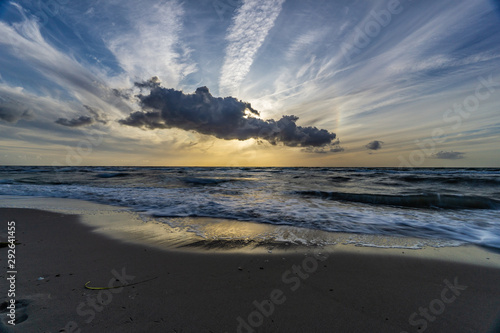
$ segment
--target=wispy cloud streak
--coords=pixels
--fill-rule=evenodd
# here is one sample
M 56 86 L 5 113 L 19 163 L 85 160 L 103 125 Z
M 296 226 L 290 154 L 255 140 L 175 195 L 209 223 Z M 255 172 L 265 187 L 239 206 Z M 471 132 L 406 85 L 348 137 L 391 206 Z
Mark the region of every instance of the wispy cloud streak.
M 276 19 L 281 11 L 284 0 L 247 0 L 239 9 L 228 31 L 226 38 L 229 43 L 226 49 L 226 54 L 220 78 L 220 95 L 238 95 L 238 89 L 248 73 L 258 50 L 261 46 L 269 32 L 274 25 Z
M 63 109 L 72 109 L 73 103 L 77 102 L 84 104 L 96 105 L 101 108 L 105 108 L 110 112 L 117 112 L 115 106 L 128 111 L 129 107 L 118 98 L 112 95 L 112 91 L 106 83 L 106 77 L 101 76 L 99 71 L 94 68 L 89 68 L 74 58 L 71 54 L 65 53 L 55 47 L 42 35 L 40 23 L 32 16 L 28 17 L 25 10 L 21 6 L 14 4 L 22 17 L 21 21 L 11 24 L 0 22 L 0 45 L 5 54 L 14 54 L 23 65 L 23 69 L 36 71 L 57 87 L 57 89 L 52 85 L 44 87 L 35 87 L 42 91 L 38 93 L 39 97 L 45 97 L 53 101 L 51 93 L 58 95 L 62 89 L 73 99 L 71 103 L 61 98 L 56 98 Z M 10 98 L 26 108 L 38 109 L 39 100 L 31 98 L 27 92 L 34 89 L 28 85 L 28 89 L 10 89 L 16 92 L 15 96 Z M 41 109 L 42 114 L 51 114 L 51 109 L 46 110 Z M 2 85 L 0 92 L 6 88 Z
M 124 6 L 128 9 L 129 16 L 125 17 L 127 23 L 125 27 L 121 25 L 117 27 L 116 31 L 112 30 L 110 35 L 105 37 L 106 43 L 117 59 L 120 65 L 132 81 L 141 79 L 145 77 L 158 76 L 167 84 L 177 87 L 184 78 L 197 70 L 196 64 L 190 60 L 189 55 L 191 51 L 182 41 L 181 36 L 183 29 L 183 19 L 185 12 L 181 4 L 176 1 L 165 1 L 160 3 L 150 2 L 125 2 Z M 114 15 L 112 9 L 106 9 L 105 15 Z

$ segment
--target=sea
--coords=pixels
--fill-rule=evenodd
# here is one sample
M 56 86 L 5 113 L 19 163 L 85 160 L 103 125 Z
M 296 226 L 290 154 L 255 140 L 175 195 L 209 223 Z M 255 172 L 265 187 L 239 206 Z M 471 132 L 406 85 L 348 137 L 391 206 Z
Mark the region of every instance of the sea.
M 1 166 L 0 171 L 0 195 L 79 199 L 97 203 L 121 207 L 168 223 L 177 219 L 202 217 L 216 219 L 229 219 L 242 223 L 250 222 L 260 224 L 295 227 L 305 230 L 318 230 L 323 232 L 402 237 L 441 241 L 445 244 L 475 244 L 495 250 L 500 249 L 500 169 L 486 168 L 362 168 L 202 167 L 80 167 L 10 166 Z

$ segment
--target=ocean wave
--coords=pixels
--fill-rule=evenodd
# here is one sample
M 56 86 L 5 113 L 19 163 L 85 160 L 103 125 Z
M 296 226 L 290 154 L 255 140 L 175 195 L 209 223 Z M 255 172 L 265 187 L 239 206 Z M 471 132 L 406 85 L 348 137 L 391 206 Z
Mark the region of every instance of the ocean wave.
M 129 173 L 117 172 L 113 173 L 101 173 L 96 175 L 96 177 L 101 178 L 109 178 L 124 177 L 129 175 Z
M 77 183 L 73 180 L 68 180 L 68 181 L 53 179 L 55 180 L 46 180 L 26 179 L 19 179 L 9 184 L 18 185 L 16 184 L 23 185 L 31 185 L 35 186 L 40 185 L 38 186 L 51 185 L 76 185 Z
M 399 169 L 325 168 L 204 168 L 174 167 L 91 167 L 87 166 L 35 167 L 0 167 L 0 195 L 10 195 L 81 199 L 98 203 L 124 207 L 156 216 L 178 217 L 197 216 L 232 219 L 278 225 L 285 225 L 332 232 L 340 232 L 418 237 L 426 239 L 440 237 L 500 248 L 500 223 L 498 211 L 500 207 L 499 171 L 487 169 L 416 169 L 403 171 Z M 48 173 L 41 170 L 53 170 Z
M 500 179 L 495 177 L 488 177 L 482 178 L 466 176 L 462 176 L 452 177 L 448 176 L 444 177 L 437 177 L 435 176 L 429 177 L 417 175 L 404 175 L 400 176 L 392 177 L 394 179 L 409 183 L 441 183 L 445 184 L 482 185 L 488 186 L 500 184 Z
M 320 191 L 296 191 L 297 194 L 307 196 L 319 197 L 332 200 L 345 201 L 379 205 L 401 206 L 405 207 L 422 208 L 464 209 L 500 209 L 500 201 L 488 198 L 476 196 L 466 196 L 448 195 L 432 194 L 410 195 L 393 195 L 371 194 L 348 193 Z
M 189 177 L 185 177 L 180 179 L 186 184 L 195 185 L 216 185 L 222 183 L 234 181 L 236 181 L 236 179 L 228 178 L 205 178 Z
M 76 172 L 83 173 L 95 172 L 97 170 L 92 169 L 89 167 L 55 167 L 54 170 L 57 173 L 66 173 L 70 172 L 72 173 Z
M 351 181 L 352 178 L 348 177 L 340 176 L 332 176 L 334 177 L 329 177 L 328 179 L 334 182 L 346 182 Z

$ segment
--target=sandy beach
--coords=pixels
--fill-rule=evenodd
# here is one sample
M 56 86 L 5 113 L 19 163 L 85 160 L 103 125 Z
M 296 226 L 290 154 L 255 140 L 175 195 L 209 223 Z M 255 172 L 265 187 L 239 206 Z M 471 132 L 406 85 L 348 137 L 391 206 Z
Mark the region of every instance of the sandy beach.
M 16 221 L 16 266 L 15 297 L 17 304 L 15 326 L 9 325 L 7 302 L 2 304 L 2 332 L 497 332 L 499 328 L 497 320 L 500 308 L 500 269 L 494 265 L 474 265 L 446 260 L 429 259 L 426 255 L 405 255 L 409 250 L 387 251 L 331 251 L 302 248 L 291 251 L 267 253 L 215 252 L 204 249 L 197 251 L 170 251 L 108 238 L 81 223 L 78 216 L 31 209 L 1 208 L 2 236 L 6 234 L 6 221 Z M 3 280 L 7 277 L 7 248 L 0 248 Z M 484 251 L 482 260 L 497 260 L 498 254 Z M 116 287 L 112 289 L 89 290 L 84 287 L 89 280 L 89 287 Z M 2 287 L 2 297 L 6 300 L 7 288 Z

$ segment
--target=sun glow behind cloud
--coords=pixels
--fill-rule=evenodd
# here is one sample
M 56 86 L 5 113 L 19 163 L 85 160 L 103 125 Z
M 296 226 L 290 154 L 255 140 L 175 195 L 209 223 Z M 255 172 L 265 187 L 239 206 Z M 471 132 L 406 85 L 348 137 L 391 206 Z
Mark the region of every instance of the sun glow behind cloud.
M 5 164 L 38 164 L 65 163 L 67 152 L 86 140 L 89 132 L 100 133 L 104 140 L 82 159 L 82 164 L 119 164 L 218 165 L 356 165 L 398 166 L 400 155 L 408 160 L 413 152 L 421 150 L 418 144 L 431 139 L 433 129 L 442 129 L 443 138 L 420 166 L 500 165 L 497 143 L 500 131 L 498 108 L 500 95 L 492 93 L 466 119 L 453 107 L 475 92 L 481 78 L 500 83 L 500 48 L 500 16 L 491 2 L 484 0 L 431 2 L 400 1 L 400 12 L 391 16 L 391 21 L 354 53 L 346 56 L 341 45 L 354 45 L 361 31 L 376 18 L 372 15 L 387 9 L 388 1 L 378 0 L 362 6 L 339 0 L 313 3 L 294 1 L 245 1 L 228 4 L 223 12 L 216 12 L 211 3 L 168 1 L 75 2 L 59 6 L 57 14 L 41 20 L 36 1 L 1 3 L 0 33 L 0 161 Z M 159 76 L 163 86 L 189 94 L 206 85 L 215 97 L 232 95 L 235 99 L 250 103 L 263 120 L 279 120 L 283 115 L 299 117 L 298 126 L 322 129 L 336 133 L 344 150 L 307 149 L 268 144 L 258 139 L 224 140 L 192 130 L 168 129 L 145 130 L 121 125 L 118 121 L 141 109 L 132 84 Z M 372 141 L 385 142 L 381 149 L 367 151 L 365 146 Z M 452 152 L 463 153 L 459 159 L 440 159 L 432 156 L 455 156 Z M 461 116 L 459 124 L 451 116 Z M 242 119 L 249 119 L 247 110 Z

